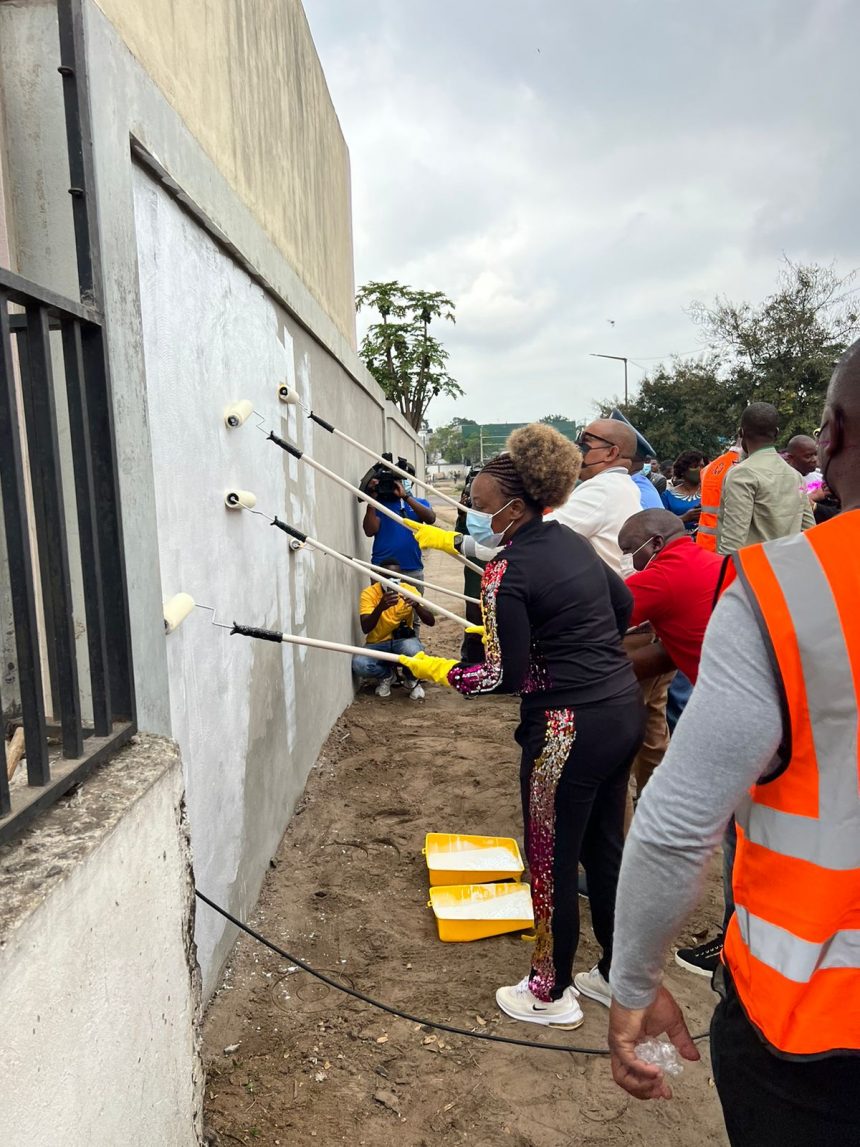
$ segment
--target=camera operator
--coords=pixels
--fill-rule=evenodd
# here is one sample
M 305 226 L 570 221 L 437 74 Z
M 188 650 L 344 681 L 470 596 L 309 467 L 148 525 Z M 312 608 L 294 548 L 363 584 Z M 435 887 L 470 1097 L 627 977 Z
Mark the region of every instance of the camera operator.
M 397 562 L 405 579 L 412 585 L 423 586 L 423 557 L 413 531 L 378 513 L 373 506 L 368 504 L 363 522 L 363 529 L 366 536 L 374 539 L 371 559 L 374 564 L 383 565 L 390 561 Z M 429 502 L 413 496 L 411 480 L 400 478 L 381 464 L 371 470 L 371 475 L 361 488 L 404 518 L 431 525 L 436 522 L 436 515 Z M 397 459 L 402 468 L 407 469 L 404 459 Z
M 415 632 L 418 618 L 431 627 L 435 625 L 435 617 L 426 607 L 373 581 L 360 595 L 359 621 L 366 638 L 368 654 L 353 656 L 353 672 L 360 678 L 377 681 L 375 692 L 381 699 L 390 697 L 392 684 L 396 682 L 397 676 L 390 663 L 373 658 L 372 652 L 382 650 L 390 653 L 412 655 L 422 651 L 423 647 Z M 403 683 L 411 700 L 419 701 L 424 699 L 423 686 L 408 670 L 402 670 Z M 383 562 L 385 568 L 391 571 L 390 577 L 407 589 L 418 592 L 417 587 L 408 584 L 395 560 Z

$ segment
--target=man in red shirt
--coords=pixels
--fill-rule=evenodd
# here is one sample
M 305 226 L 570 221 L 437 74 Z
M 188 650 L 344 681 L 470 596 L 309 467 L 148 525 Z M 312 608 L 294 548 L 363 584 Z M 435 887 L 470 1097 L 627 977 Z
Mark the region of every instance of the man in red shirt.
M 632 560 L 634 570 L 625 581 L 635 600 L 630 625 L 637 626 L 649 621 L 658 641 L 634 652 L 633 659 L 639 679 L 678 668 L 695 684 L 703 638 L 712 610 L 723 559 L 697 545 L 687 533 L 681 520 L 670 511 L 654 509 L 634 514 L 621 529 L 618 540 L 622 553 Z

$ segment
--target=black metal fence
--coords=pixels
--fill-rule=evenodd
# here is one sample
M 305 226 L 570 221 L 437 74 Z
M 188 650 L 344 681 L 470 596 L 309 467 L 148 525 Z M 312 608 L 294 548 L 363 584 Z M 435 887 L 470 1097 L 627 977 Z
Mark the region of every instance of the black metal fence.
M 19 719 L 24 729 L 27 783 L 9 782 L 5 760 L 0 765 L 0 842 L 7 839 L 126 742 L 135 730 L 135 708 L 112 405 L 100 304 L 100 280 L 80 0 L 58 0 L 60 45 L 78 268 L 82 302 L 62 297 L 0 267 L 0 480 L 8 585 L 11 596 L 16 664 L 14 696 L 0 697 L 0 712 Z

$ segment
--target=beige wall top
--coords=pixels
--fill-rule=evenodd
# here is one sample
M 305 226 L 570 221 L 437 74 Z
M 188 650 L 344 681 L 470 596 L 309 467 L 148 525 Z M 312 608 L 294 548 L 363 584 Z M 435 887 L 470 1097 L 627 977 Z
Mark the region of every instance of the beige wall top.
M 238 195 L 256 215 L 259 221 L 352 346 L 356 347 L 349 156 L 300 0 L 100 0 L 96 1 Z

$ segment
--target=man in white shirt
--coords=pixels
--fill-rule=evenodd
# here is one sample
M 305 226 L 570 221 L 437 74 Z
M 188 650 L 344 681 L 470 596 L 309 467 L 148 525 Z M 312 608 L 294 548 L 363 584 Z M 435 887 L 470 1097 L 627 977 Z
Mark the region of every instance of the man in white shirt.
M 548 519 L 558 521 L 590 540 L 599 556 L 617 573 L 621 573 L 622 566 L 618 535 L 625 522 L 641 509 L 639 490 L 629 473 L 630 461 L 635 457 L 637 446 L 636 432 L 629 424 L 609 419 L 600 419 L 593 422 L 582 432 L 577 443 L 583 455 L 580 485 L 576 487 L 565 504 L 548 515 Z

